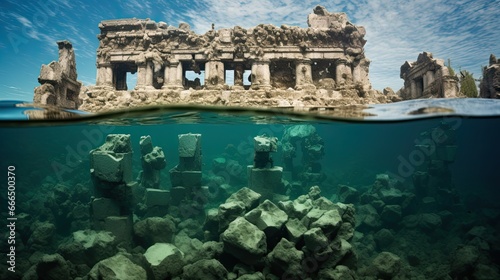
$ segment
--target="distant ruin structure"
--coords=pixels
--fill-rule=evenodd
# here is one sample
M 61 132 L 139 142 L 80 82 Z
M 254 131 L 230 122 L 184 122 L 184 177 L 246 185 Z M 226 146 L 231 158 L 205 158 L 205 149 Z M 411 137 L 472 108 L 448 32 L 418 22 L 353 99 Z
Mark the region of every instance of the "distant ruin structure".
M 489 60 L 489 66 L 483 68 L 483 77 L 480 83 L 480 97 L 485 98 L 495 98 L 500 99 L 500 60 L 495 57 L 492 53 Z
M 411 99 L 435 97 L 442 98 L 457 97 L 459 91 L 458 86 L 458 78 L 450 74 L 448 67 L 446 67 L 443 59 L 434 59 L 432 53 L 424 52 L 418 55 L 417 61 L 413 62 L 406 61 L 401 67 L 400 76 L 404 81 L 404 87 L 401 89 L 400 94 L 403 99 Z
M 46 105 L 56 105 L 63 108 L 76 109 L 80 106 L 79 96 L 81 84 L 77 79 L 75 56 L 72 45 L 69 41 L 58 41 L 59 55 L 59 61 L 53 61 L 47 65 L 42 65 L 38 80 L 41 85 L 35 88 L 34 99 L 34 103 Z

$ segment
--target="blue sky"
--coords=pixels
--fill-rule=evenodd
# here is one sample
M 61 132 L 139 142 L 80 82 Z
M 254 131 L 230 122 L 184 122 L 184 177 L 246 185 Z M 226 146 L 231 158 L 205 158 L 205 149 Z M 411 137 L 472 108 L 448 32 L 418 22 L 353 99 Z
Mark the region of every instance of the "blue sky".
M 363 25 L 367 29 L 365 54 L 372 62 L 370 68 L 370 79 L 374 88 L 381 90 L 388 85 L 397 91 L 404 83 L 399 77 L 400 66 L 407 60 L 414 61 L 422 50 L 432 52 L 436 58 L 451 59 L 453 68 L 468 70 L 478 79 L 481 75 L 481 65 L 487 65 L 490 53 L 500 56 L 500 0 L 372 0 L 350 1 L 335 0 L 323 1 L 297 0 L 180 0 L 166 1 L 140 0 L 106 1 L 86 0 L 39 0 L 35 1 L 1 0 L 0 5 L 0 59 L 2 66 L 0 70 L 0 99 L 32 100 L 34 87 L 38 86 L 37 78 L 42 64 L 47 64 L 57 59 L 57 40 L 71 40 L 75 49 L 78 74 L 78 79 L 87 85 L 95 83 L 95 55 L 98 44 L 98 24 L 101 20 L 121 18 L 148 18 L 177 26 L 181 22 L 187 22 L 196 33 L 206 33 L 214 22 L 216 29 L 239 25 L 246 28 L 262 23 L 295 25 L 307 28 L 307 16 L 317 4 L 323 5 L 331 12 L 346 12 L 351 22 L 357 25 Z

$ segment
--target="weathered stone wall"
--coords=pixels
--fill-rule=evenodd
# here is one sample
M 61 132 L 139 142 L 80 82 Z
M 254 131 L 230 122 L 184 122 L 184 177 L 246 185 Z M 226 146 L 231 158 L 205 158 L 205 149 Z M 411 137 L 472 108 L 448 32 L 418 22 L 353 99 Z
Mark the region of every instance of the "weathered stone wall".
M 81 85 L 77 78 L 75 55 L 73 50 L 72 45 L 69 41 L 59 41 L 57 42 L 59 49 L 59 61 L 53 61 L 47 65 L 42 65 L 38 80 L 41 86 L 35 88 L 34 103 L 46 105 L 53 105 L 64 108 L 77 109 L 80 105 L 79 96 Z
M 497 59 L 492 53 L 490 56 L 489 63 L 489 67 L 484 67 L 483 72 L 483 77 L 480 84 L 480 97 L 485 98 L 495 98 L 500 99 L 500 59 Z
M 418 55 L 417 61 L 413 62 L 406 61 L 401 67 L 400 76 L 404 81 L 404 87 L 400 90 L 400 94 L 403 99 L 412 99 L 434 97 L 446 98 L 451 97 L 457 97 L 459 91 L 458 88 L 458 81 L 457 77 L 450 75 L 448 68 L 444 65 L 444 61 L 441 59 L 434 59 L 432 53 L 424 52 Z

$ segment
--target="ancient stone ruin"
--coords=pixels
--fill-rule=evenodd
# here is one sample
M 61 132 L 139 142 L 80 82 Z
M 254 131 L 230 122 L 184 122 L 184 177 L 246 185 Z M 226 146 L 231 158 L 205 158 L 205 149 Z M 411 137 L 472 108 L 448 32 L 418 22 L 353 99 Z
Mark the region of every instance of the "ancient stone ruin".
M 445 65 L 443 59 L 434 59 L 432 53 L 424 52 L 418 55 L 417 61 L 413 62 L 406 61 L 401 67 L 400 76 L 404 81 L 404 87 L 401 89 L 400 94 L 403 99 L 412 99 L 434 97 L 440 98 L 457 97 L 459 91 L 458 88 L 458 79 L 454 76 L 450 75 L 449 69 Z
M 307 105 L 328 105 L 343 97 L 358 98 L 370 96 L 385 99 L 382 95 L 371 89 L 368 74 L 370 61 L 364 55 L 365 29 L 349 22 L 345 13 L 331 13 L 321 6 L 317 6 L 308 17 L 308 28 L 284 25 L 278 27 L 268 24 L 263 24 L 247 29 L 238 26 L 216 30 L 214 26 L 202 36 L 191 31 L 188 24 L 182 23 L 177 27 L 147 19 L 123 19 L 102 21 L 99 25 L 101 32 L 98 36 L 100 42 L 97 52 L 97 75 L 95 87 L 90 87 L 82 97 L 82 110 L 95 111 L 130 106 L 181 103 L 192 103 L 216 105 L 300 106 Z M 136 73 L 136 82 L 132 89 L 127 84 L 127 76 Z
M 500 60 L 495 57 L 492 53 L 490 56 L 489 63 L 489 67 L 484 67 L 483 72 L 483 77 L 480 84 L 480 97 L 485 98 L 500 98 Z
M 75 56 L 72 45 L 69 41 L 58 41 L 59 55 L 59 61 L 53 61 L 47 65 L 42 65 L 38 80 L 41 86 L 35 88 L 34 103 L 49 105 L 56 105 L 64 108 L 77 109 L 80 105 L 79 96 L 81 84 L 77 79 Z

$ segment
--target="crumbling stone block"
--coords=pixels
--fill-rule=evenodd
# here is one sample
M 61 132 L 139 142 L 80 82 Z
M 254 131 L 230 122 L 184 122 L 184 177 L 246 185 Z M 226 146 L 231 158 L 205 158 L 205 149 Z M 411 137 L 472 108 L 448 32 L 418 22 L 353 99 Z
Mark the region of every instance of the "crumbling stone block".
M 230 254 L 244 263 L 252 265 L 262 261 L 262 258 L 267 252 L 266 234 L 256 226 L 248 221 L 244 217 L 239 217 L 229 224 L 228 229 L 221 234 L 221 239 L 224 243 L 224 251 Z
M 143 279 L 147 279 L 147 274 L 145 270 L 140 266 L 134 263 L 128 258 L 120 253 L 114 256 L 103 260 L 96 264 L 91 270 L 88 275 L 90 279 L 119 279 L 128 280 Z
M 182 273 L 182 269 L 185 264 L 184 259 L 183 260 L 184 255 L 175 245 L 168 243 L 156 243 L 147 249 L 144 255 L 146 259 L 151 266 L 155 279 L 169 279 L 181 274 Z
M 148 208 L 156 206 L 167 206 L 169 205 L 171 196 L 170 195 L 170 191 L 157 189 L 147 188 L 145 192 L 145 203 Z
M 109 216 L 105 218 L 104 225 L 104 230 L 112 233 L 116 238 L 116 242 L 121 243 L 125 246 L 130 246 L 132 243 L 133 236 L 132 238 L 133 230 L 132 221 L 129 216 Z
M 266 235 L 271 235 L 279 231 L 286 222 L 288 218 L 287 214 L 282 210 L 278 208 L 275 204 L 268 200 L 266 200 L 254 209 L 249 212 L 245 215 L 245 219 L 257 226 L 258 228 L 266 233 Z
M 239 190 L 231 195 L 230 197 L 226 199 L 226 203 L 236 201 L 242 202 L 245 207 L 246 211 L 250 211 L 251 210 L 259 205 L 259 199 L 261 198 L 261 194 L 258 193 L 246 187 L 244 187 Z
M 304 253 L 296 249 L 294 243 L 287 240 L 283 237 L 277 244 L 271 252 L 267 255 L 266 260 L 272 272 L 274 272 L 277 276 L 281 276 L 283 280 L 284 279 L 292 279 L 291 276 L 298 277 L 294 279 L 301 279 L 298 276 L 303 274 L 303 269 L 301 263 L 304 257 Z
M 96 221 L 103 221 L 106 217 L 111 216 L 116 216 L 120 215 L 120 208 L 118 204 L 113 200 L 108 198 L 96 198 L 92 200 L 91 204 L 91 208 L 92 218 Z

